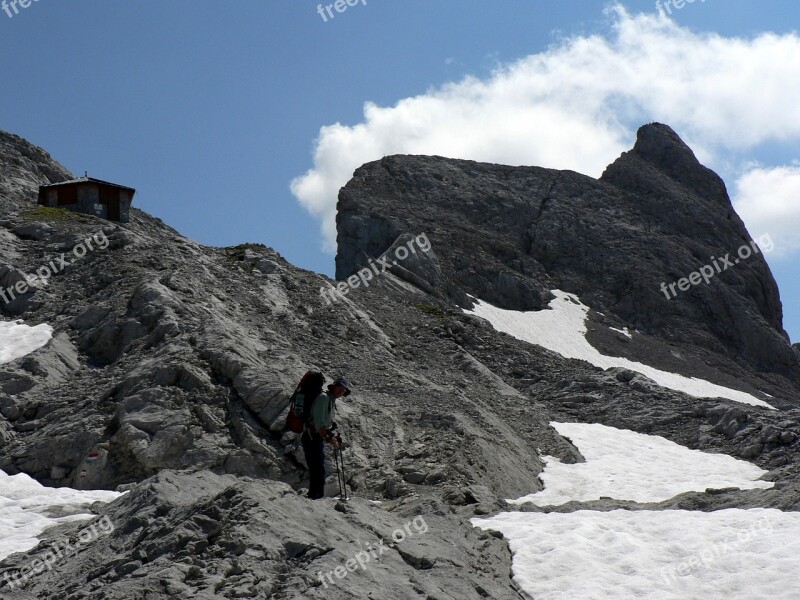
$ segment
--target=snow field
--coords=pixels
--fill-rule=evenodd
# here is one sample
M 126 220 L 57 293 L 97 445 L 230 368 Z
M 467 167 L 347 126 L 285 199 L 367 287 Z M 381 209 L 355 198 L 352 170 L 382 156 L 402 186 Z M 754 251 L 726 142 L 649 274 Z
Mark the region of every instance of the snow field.
M 474 526 L 502 532 L 509 542 L 513 557 L 513 577 L 519 586 L 538 600 L 759 600 L 797 600 L 800 595 L 800 514 L 770 509 L 728 509 L 714 512 L 626 510 L 600 511 L 581 510 L 568 513 L 537 513 L 505 512 L 489 518 L 472 518 Z M 544 490 L 510 502 L 519 504 L 529 502 L 542 506 L 587 501 L 606 497 L 643 503 L 664 501 L 684 492 L 726 487 L 767 488 L 774 484 L 758 480 L 766 472 L 754 465 L 728 456 L 688 449 L 663 438 L 595 424 L 550 423 L 562 435 L 570 439 L 587 461 L 583 463 L 563 464 L 555 457 L 544 457 L 546 465 L 541 476 Z M 581 359 L 603 369 L 621 367 L 641 373 L 661 385 L 697 397 L 719 397 L 757 406 L 774 407 L 750 394 L 661 370 L 627 359 L 602 355 L 585 340 L 587 308 L 573 295 L 555 289 L 549 310 L 526 312 L 504 310 L 478 300 L 470 313 L 488 320 L 495 329 L 573 359 Z M 627 328 L 619 332 L 631 336 Z
M 675 510 L 622 510 L 604 511 L 583 510 L 567 513 L 504 512 L 493 517 L 471 519 L 474 526 L 503 532 L 513 554 L 512 575 L 519 586 L 538 600 L 758 600 L 762 598 L 797 600 L 800 587 L 800 514 L 771 509 L 729 509 L 710 512 Z M 597 499 L 601 496 L 640 502 L 657 502 L 686 491 L 712 487 L 767 488 L 774 484 L 756 480 L 766 472 L 754 465 L 731 457 L 688 449 L 663 438 L 595 424 L 551 422 L 552 426 L 576 446 L 587 462 L 570 465 L 549 457 L 542 477 L 545 490 L 511 502 L 530 502 L 542 506 Z
M 659 436 L 647 435 L 597 424 L 550 422 L 559 434 L 571 440 L 587 461 L 582 463 L 566 464 L 554 457 L 543 457 L 547 465 L 540 476 L 545 490 L 508 502 L 516 504 L 531 502 L 539 506 L 558 505 L 574 500 L 584 502 L 607 497 L 638 502 L 660 502 L 689 491 L 703 491 L 708 488 L 736 487 L 742 489 L 771 488 L 774 483 L 757 480 L 767 472 L 748 462 L 721 454 L 715 454 L 689 449 Z
M 589 308 L 581 303 L 574 295 L 558 290 L 551 290 L 556 297 L 549 304 L 550 310 L 522 312 L 502 309 L 476 299 L 474 309 L 466 312 L 485 319 L 498 331 L 504 332 L 522 341 L 541 346 L 568 358 L 584 360 L 602 369 L 620 367 L 632 370 L 652 379 L 663 387 L 683 392 L 691 396 L 707 398 L 720 397 L 751 405 L 773 408 L 770 404 L 747 393 L 717 385 L 707 381 L 664 371 L 620 357 L 611 357 L 602 354 L 584 339 L 587 331 L 585 321 Z
M 117 492 L 103 491 L 81 491 L 68 488 L 46 488 L 25 474 L 10 476 L 0 470 L 0 560 L 14 553 L 29 550 L 39 544 L 38 536 L 51 527 L 67 522 L 91 519 L 96 515 L 83 513 L 93 502 L 110 502 L 123 495 Z M 47 514 L 57 508 L 75 513 L 64 517 L 51 517 Z
M 472 519 L 472 525 L 502 532 L 508 540 L 513 556 L 513 579 L 537 600 L 762 600 L 796 600 L 800 595 L 800 514 L 772 509 L 727 509 L 708 513 L 678 510 L 656 511 L 578 511 L 570 513 L 503 513 L 487 519 Z

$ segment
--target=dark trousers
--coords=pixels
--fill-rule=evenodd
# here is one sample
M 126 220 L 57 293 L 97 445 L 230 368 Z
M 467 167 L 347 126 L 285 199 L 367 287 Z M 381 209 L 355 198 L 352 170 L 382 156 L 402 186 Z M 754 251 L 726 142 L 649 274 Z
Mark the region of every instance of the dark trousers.
M 325 469 L 324 443 L 322 439 L 319 435 L 305 431 L 301 438 L 303 448 L 309 472 L 310 480 L 308 496 L 311 499 L 319 499 L 324 497 Z

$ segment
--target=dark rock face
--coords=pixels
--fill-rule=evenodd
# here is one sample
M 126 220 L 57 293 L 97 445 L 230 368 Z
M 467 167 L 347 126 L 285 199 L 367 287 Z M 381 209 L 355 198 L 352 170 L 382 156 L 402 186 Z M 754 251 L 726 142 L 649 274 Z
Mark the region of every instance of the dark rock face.
M 653 124 L 641 127 L 635 147 L 610 165 L 599 181 L 570 171 L 494 165 L 435 157 L 393 156 L 362 166 L 340 193 L 337 219 L 338 231 L 337 278 L 341 280 L 390 247 L 398 235 L 427 233 L 440 268 L 439 280 L 429 284 L 441 297 L 469 307 L 468 294 L 508 309 L 533 310 L 544 307 L 554 287 L 578 294 L 585 303 L 599 311 L 611 313 L 628 326 L 668 342 L 694 345 L 698 350 L 726 355 L 733 363 L 780 374 L 800 382 L 800 365 L 782 327 L 782 310 L 777 287 L 762 254 L 756 253 L 730 268 L 716 272 L 709 280 L 684 292 L 673 286 L 677 297 L 661 288 L 688 276 L 716 258 L 734 254 L 752 239 L 732 207 L 721 178 L 698 162 L 689 148 L 665 125 Z
M 722 343 L 735 349 L 734 357 L 746 359 L 761 368 L 797 377 L 797 365 L 787 350 L 788 336 L 782 328 L 782 309 L 777 286 L 761 253 L 742 260 L 737 258 L 738 249 L 748 246 L 752 239 L 730 203 L 724 184 L 718 176 L 698 162 L 689 148 L 665 125 L 653 125 L 640 129 L 635 149 L 624 154 L 606 170 L 601 179 L 635 195 L 649 221 L 649 226 L 663 235 L 655 237 L 653 245 L 669 252 L 663 257 L 665 282 L 673 282 L 730 253 L 730 260 L 738 263 L 715 275 L 710 285 L 695 285 L 666 306 L 648 293 L 659 278 L 650 276 L 646 287 L 635 290 L 637 300 L 643 292 L 643 307 L 627 304 L 620 313 L 625 316 L 642 313 L 645 322 L 670 339 L 681 337 L 695 341 L 689 332 L 676 332 L 692 322 L 701 324 Z

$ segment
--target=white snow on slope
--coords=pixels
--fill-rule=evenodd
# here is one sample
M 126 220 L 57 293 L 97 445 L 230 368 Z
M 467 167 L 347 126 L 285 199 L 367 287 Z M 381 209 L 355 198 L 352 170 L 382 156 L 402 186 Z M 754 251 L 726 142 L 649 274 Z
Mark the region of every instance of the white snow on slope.
M 647 435 L 597 424 L 550 422 L 558 433 L 570 439 L 587 461 L 574 464 L 564 464 L 554 457 L 543 457 L 546 465 L 540 476 L 545 490 L 508 502 L 516 504 L 531 502 L 539 506 L 558 505 L 571 501 L 591 501 L 604 497 L 641 502 L 660 502 L 689 491 L 703 491 L 708 488 L 734 487 L 744 489 L 773 487 L 774 483 L 756 480 L 768 472 L 752 464 L 723 454 L 715 454 L 689 449 L 659 436 Z
M 45 345 L 51 339 L 53 328 L 45 323 L 32 327 L 26 325 L 21 320 L 0 322 L 0 364 L 6 363 L 22 357 Z
M 609 327 L 609 329 L 617 332 L 631 339 L 633 337 L 627 327 L 625 327 L 622 329 L 615 328 L 611 327 Z
M 766 598 L 773 600 L 797 600 L 800 593 L 800 513 L 766 509 L 727 509 L 709 513 L 676 510 L 660 511 L 580 511 L 569 513 L 503 513 L 493 517 L 471 519 L 474 526 L 502 532 L 508 539 L 513 555 L 513 575 L 516 582 L 537 600 L 754 600 Z
M 46 488 L 25 474 L 10 476 L 0 470 L 0 560 L 14 553 L 28 550 L 40 543 L 38 538 L 46 529 L 65 522 L 90 519 L 95 515 L 83 513 L 90 504 L 97 501 L 110 502 L 123 494 L 106 491 L 80 491 L 67 488 Z M 22 357 L 45 345 L 52 336 L 52 327 L 45 324 L 29 327 L 20 321 L 12 322 L 0 322 L 0 363 L 5 363 Z M 61 511 L 76 513 L 56 518 L 48 516 L 49 511 L 56 508 Z
M 94 514 L 85 514 L 85 510 L 94 502 L 110 502 L 124 494 L 107 491 L 81 491 L 68 488 L 46 488 L 25 474 L 10 476 L 0 470 L 0 560 L 14 553 L 29 550 L 39 544 L 38 536 L 49 528 L 66 522 L 85 520 L 94 518 Z M 76 514 L 55 518 L 46 515 L 56 507 Z
M 550 310 L 522 312 L 502 309 L 476 299 L 474 309 L 466 312 L 488 320 L 497 331 L 504 332 L 520 340 L 546 348 L 568 358 L 584 360 L 603 369 L 620 367 L 632 370 L 651 378 L 663 387 L 683 392 L 696 397 L 720 397 L 752 405 L 774 408 L 769 404 L 747 393 L 720 386 L 707 381 L 664 371 L 623 358 L 606 356 L 591 346 L 585 338 L 587 332 L 585 321 L 589 308 L 581 303 L 574 295 L 558 290 L 551 290 L 556 297 L 549 304 Z

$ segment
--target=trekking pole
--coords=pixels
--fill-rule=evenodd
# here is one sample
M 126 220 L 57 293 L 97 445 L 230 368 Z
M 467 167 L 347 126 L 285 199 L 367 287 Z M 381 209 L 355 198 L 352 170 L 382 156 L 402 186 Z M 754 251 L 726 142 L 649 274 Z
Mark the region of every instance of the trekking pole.
M 343 454 L 340 450 L 339 454 L 339 458 L 341 462 L 342 479 L 344 492 L 344 500 L 348 500 L 347 491 L 346 473 Z M 340 445 L 341 443 L 341 437 L 339 437 Z
M 340 498 L 344 495 L 343 487 L 342 472 L 339 465 L 340 464 L 339 459 L 340 459 L 339 452 L 339 448 L 334 448 L 334 455 L 337 473 L 337 480 L 339 485 L 340 491 Z

